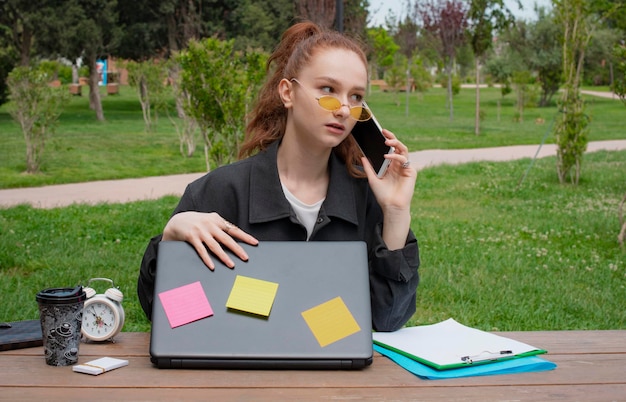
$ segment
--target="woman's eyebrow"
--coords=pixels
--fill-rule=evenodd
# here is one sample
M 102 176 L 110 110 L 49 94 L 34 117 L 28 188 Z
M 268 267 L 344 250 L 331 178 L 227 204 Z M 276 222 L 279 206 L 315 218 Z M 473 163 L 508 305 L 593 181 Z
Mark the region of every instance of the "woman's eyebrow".
M 326 76 L 322 76 L 324 77 L 319 77 L 318 80 L 322 81 L 326 81 L 335 86 L 338 86 L 343 87 L 342 83 L 338 80 L 334 78 Z M 363 91 L 367 90 L 366 89 L 365 87 L 357 86 L 352 88 L 352 90 Z

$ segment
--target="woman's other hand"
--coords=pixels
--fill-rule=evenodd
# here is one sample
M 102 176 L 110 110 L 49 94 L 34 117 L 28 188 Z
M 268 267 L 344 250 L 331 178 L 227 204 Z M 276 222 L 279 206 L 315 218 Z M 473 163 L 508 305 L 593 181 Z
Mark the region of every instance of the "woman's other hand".
M 228 267 L 233 268 L 236 264 L 223 249 L 228 249 L 243 261 L 248 261 L 248 256 L 244 249 L 238 244 L 237 240 L 253 245 L 258 245 L 258 240 L 223 218 L 216 212 L 209 213 L 189 211 L 173 215 L 164 228 L 162 240 L 167 241 L 185 241 L 191 244 L 206 265 L 212 270 L 216 267 L 208 252 L 207 248 Z

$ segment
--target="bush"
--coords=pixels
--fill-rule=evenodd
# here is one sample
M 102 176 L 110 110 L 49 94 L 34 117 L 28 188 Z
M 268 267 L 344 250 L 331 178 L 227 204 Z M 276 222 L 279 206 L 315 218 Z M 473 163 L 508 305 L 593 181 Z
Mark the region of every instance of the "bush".
M 9 74 L 7 82 L 11 101 L 9 112 L 14 119 L 20 126 L 26 142 L 26 164 L 28 173 L 35 173 L 39 172 L 46 141 L 53 134 L 56 122 L 69 98 L 69 94 L 61 88 L 53 88 L 48 85 L 52 77 L 45 71 L 49 71 L 49 65 L 43 65 L 42 68 L 36 69 L 25 67 L 17 67 Z

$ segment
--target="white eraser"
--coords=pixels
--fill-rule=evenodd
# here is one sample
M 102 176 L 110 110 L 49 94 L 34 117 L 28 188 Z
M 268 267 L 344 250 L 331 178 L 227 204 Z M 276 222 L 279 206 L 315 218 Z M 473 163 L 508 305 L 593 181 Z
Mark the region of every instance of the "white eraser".
M 111 370 L 126 366 L 129 364 L 128 360 L 125 360 L 108 357 L 104 357 L 89 362 L 78 365 L 73 366 L 73 371 L 76 372 L 94 375 L 98 375 Z

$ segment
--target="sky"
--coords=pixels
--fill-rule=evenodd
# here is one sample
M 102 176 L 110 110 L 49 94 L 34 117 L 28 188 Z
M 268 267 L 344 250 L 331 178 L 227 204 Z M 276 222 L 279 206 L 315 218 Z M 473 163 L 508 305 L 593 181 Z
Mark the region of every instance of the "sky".
M 400 16 L 404 15 L 404 9 L 406 4 L 406 0 L 369 0 L 370 6 L 369 10 L 373 26 L 384 25 L 386 15 L 388 14 L 389 10 L 392 10 L 395 15 Z M 520 0 L 524 7 L 524 11 L 518 8 L 515 0 L 505 0 L 505 4 L 517 18 L 531 20 L 535 18 L 534 5 L 537 4 L 549 8 L 551 7 L 551 0 Z

